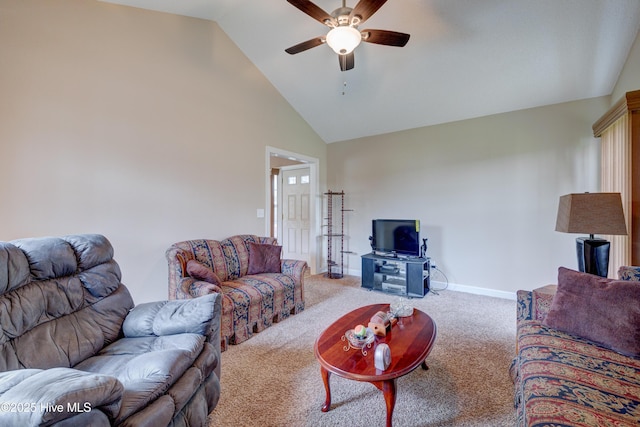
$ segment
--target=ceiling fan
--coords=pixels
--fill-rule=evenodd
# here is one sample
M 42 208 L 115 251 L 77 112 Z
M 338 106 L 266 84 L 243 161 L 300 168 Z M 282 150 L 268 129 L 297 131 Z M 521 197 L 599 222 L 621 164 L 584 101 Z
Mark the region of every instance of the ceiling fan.
M 354 68 L 354 50 L 362 41 L 377 44 L 401 47 L 405 46 L 410 38 L 409 34 L 392 31 L 372 29 L 359 30 L 358 26 L 371 17 L 387 0 L 360 0 L 354 8 L 346 7 L 346 0 L 342 0 L 342 7 L 335 10 L 330 14 L 326 12 L 309 0 L 286 0 L 291 4 L 303 12 L 331 29 L 326 35 L 314 38 L 285 49 L 286 52 L 293 55 L 326 43 L 337 53 L 341 71 L 346 71 Z

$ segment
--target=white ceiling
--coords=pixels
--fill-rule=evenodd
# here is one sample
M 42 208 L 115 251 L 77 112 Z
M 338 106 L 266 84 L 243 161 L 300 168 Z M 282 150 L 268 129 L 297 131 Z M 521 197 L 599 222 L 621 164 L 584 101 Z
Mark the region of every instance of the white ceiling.
M 363 43 L 355 49 L 355 69 L 344 72 L 340 71 L 336 55 L 326 44 L 295 55 L 286 54 L 283 49 L 326 33 L 329 29 L 283 0 L 103 0 L 115 3 L 216 21 L 226 33 L 294 108 L 327 143 L 517 110 L 611 94 L 613 88 L 640 27 L 640 0 L 390 0 L 360 27 L 399 31 L 411 34 L 408 44 L 402 48 Z M 315 0 L 315 4 L 329 13 L 342 5 L 342 0 Z M 354 7 L 357 0 L 347 0 L 347 6 Z

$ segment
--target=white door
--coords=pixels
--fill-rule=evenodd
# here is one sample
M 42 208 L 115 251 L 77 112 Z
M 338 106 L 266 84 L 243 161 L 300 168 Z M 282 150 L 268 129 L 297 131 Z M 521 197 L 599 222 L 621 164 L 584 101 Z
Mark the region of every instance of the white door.
M 286 259 L 296 259 L 310 262 L 311 214 L 310 166 L 306 165 L 281 167 L 281 183 L 280 187 L 281 201 L 280 215 L 282 220 L 278 239 L 283 248 L 282 257 Z

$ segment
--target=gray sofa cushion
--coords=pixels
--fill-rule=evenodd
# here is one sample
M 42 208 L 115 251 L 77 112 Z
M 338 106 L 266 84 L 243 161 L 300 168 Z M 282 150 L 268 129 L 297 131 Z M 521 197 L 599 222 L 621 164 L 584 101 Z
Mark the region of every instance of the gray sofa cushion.
M 69 417 L 69 415 L 99 410 L 112 418 L 116 416 L 120 409 L 120 400 L 124 391 L 123 385 L 112 376 L 94 374 L 68 368 L 54 368 L 46 370 L 34 369 L 25 369 L 0 373 L 0 399 L 2 406 L 0 413 L 0 425 L 31 426 L 47 425 Z
M 95 356 L 87 359 L 75 366 L 76 369 L 113 376 L 122 383 L 124 390 L 120 411 L 115 421 L 121 420 L 140 410 L 165 392 L 171 385 L 175 383 L 194 362 L 203 349 L 205 337 L 197 334 L 180 334 L 171 336 L 155 337 L 123 338 L 106 347 Z
M 0 371 L 24 368 L 70 367 L 94 354 L 100 349 L 120 337 L 123 319 L 133 306 L 133 302 L 127 289 L 120 283 L 121 273 L 117 264 L 112 258 L 113 250 L 107 239 L 100 235 L 80 235 L 63 238 L 56 237 L 24 239 L 0 243 L 0 290 L 5 290 L 0 296 Z
M 0 293 L 4 293 L 20 287 L 28 283 L 30 276 L 29 263 L 23 252 L 15 246 L 4 244 L 0 246 Z
M 29 262 L 29 267 L 31 271 L 32 280 L 44 280 L 59 277 L 69 276 L 76 272 L 77 268 L 77 264 L 75 254 L 71 246 L 64 239 L 53 237 L 47 238 L 30 238 L 13 241 L 14 245 L 23 250 Z

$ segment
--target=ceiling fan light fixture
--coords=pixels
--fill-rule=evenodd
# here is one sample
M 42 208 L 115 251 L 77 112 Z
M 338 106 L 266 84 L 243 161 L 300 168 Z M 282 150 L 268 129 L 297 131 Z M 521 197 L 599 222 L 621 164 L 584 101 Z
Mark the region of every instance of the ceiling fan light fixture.
M 362 39 L 360 31 L 350 26 L 340 26 L 332 29 L 329 32 L 326 36 L 326 43 L 338 54 L 343 55 L 351 53 L 360 43 Z

